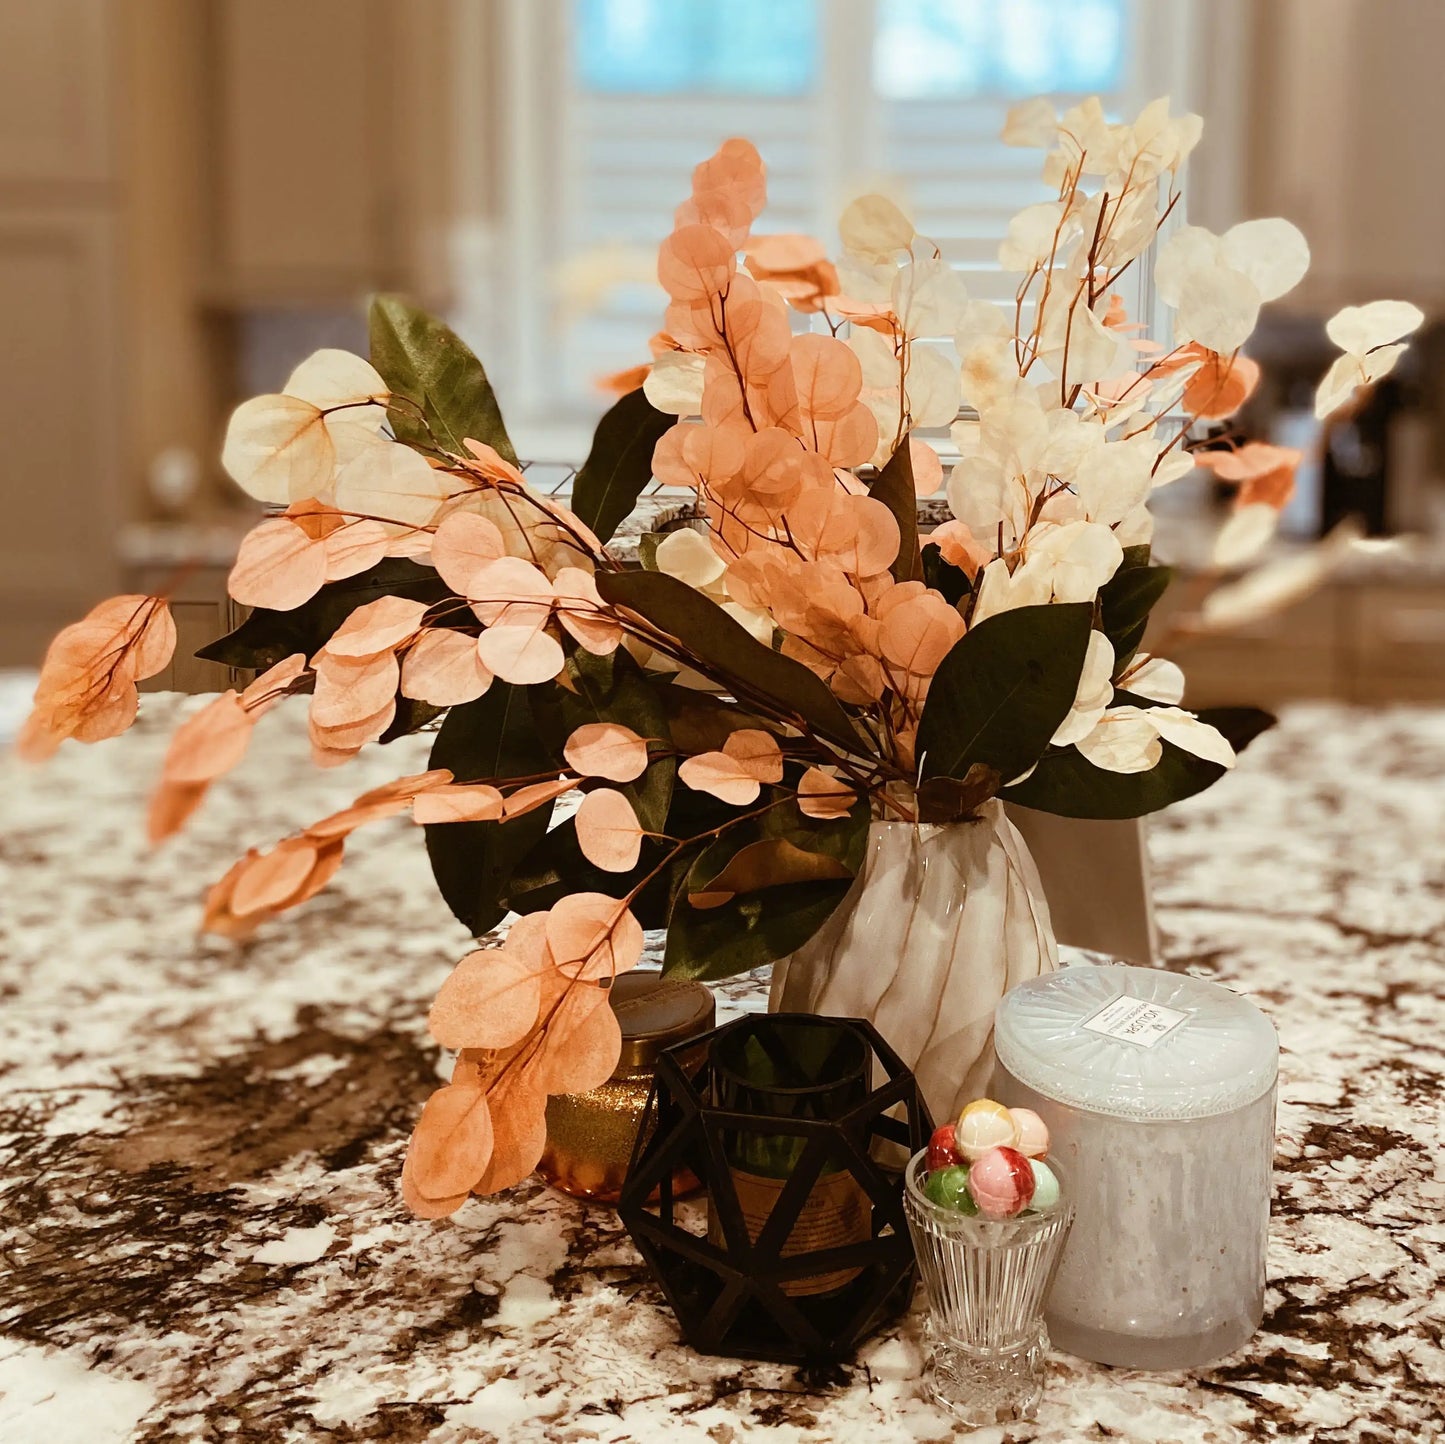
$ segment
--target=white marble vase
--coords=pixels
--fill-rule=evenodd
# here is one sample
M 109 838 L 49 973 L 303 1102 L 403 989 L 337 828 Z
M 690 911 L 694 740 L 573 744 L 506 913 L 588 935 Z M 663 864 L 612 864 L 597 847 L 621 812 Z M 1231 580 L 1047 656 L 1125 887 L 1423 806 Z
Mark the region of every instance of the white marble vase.
M 1015 984 L 1058 967 L 1056 945 L 1038 873 L 1023 841 L 997 801 L 989 801 L 978 820 L 944 825 L 875 821 L 870 826 L 865 859 L 853 887 L 822 928 L 803 947 L 774 965 L 769 1009 L 863 1018 L 872 1022 L 913 1071 L 936 1121 L 956 1116 L 964 1103 L 987 1092 L 993 1066 L 991 1041 L 995 1004 Z

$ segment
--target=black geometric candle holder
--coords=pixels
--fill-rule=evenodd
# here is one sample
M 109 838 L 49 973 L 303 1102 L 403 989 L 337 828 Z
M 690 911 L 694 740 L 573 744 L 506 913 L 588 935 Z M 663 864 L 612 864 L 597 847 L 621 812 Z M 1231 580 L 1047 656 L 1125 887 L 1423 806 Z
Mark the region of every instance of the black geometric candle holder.
M 813 1365 L 842 1361 L 868 1335 L 908 1306 L 914 1285 L 914 1255 L 903 1209 L 901 1173 L 910 1155 L 925 1146 L 933 1126 L 910 1071 L 867 1021 L 801 1014 L 748 1015 L 661 1055 L 618 1208 L 623 1222 L 669 1301 L 688 1345 L 703 1353 Z M 692 1173 L 703 1197 L 689 1189 L 686 1202 L 674 1192 L 673 1178 Z

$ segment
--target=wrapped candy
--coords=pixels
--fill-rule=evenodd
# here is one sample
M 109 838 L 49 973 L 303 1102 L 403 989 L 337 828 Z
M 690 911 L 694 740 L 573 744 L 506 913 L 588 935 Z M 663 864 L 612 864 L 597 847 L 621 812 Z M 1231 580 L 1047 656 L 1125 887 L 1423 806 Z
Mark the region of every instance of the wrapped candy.
M 990 1099 L 985 1098 L 973 1101 L 963 1109 L 955 1129 L 955 1135 L 958 1151 L 971 1163 L 995 1147 L 1016 1147 L 1019 1140 L 1019 1125 L 1008 1108 Z
M 955 1135 L 955 1125 L 950 1123 L 941 1126 L 935 1130 L 930 1139 L 927 1152 L 927 1167 L 931 1172 L 964 1163 L 963 1155 L 958 1151 Z
M 926 1158 L 927 1173 L 922 1181 L 924 1194 L 939 1207 L 996 1220 L 1009 1220 L 1025 1210 L 1042 1213 L 1058 1205 L 1061 1192 L 1059 1179 L 1043 1160 L 1050 1146 L 1049 1130 L 1038 1113 L 1026 1108 L 1009 1108 L 984 1097 L 967 1104 L 957 1122 L 940 1126 L 930 1137 Z
M 1037 1212 L 1045 1211 L 1058 1203 L 1060 1196 L 1060 1185 L 1057 1177 L 1047 1163 L 1031 1157 L 1029 1161 L 1034 1177 L 1034 1190 L 1030 1205 L 1031 1209 Z
M 1035 1192 L 1035 1175 L 1030 1160 L 1012 1146 L 999 1146 L 986 1151 L 972 1163 L 968 1173 L 968 1188 L 982 1215 L 992 1219 L 1006 1219 L 1014 1217 L 1030 1204 Z
M 1034 1159 L 1046 1157 L 1049 1150 L 1050 1142 L 1048 1128 L 1039 1114 L 1029 1108 L 1008 1108 L 1018 1130 L 1018 1139 L 1014 1146 L 1027 1157 Z
M 930 1173 L 924 1186 L 924 1193 L 933 1202 L 944 1208 L 970 1215 L 977 1214 L 979 1210 L 968 1188 L 969 1169 L 961 1165 L 951 1165 Z

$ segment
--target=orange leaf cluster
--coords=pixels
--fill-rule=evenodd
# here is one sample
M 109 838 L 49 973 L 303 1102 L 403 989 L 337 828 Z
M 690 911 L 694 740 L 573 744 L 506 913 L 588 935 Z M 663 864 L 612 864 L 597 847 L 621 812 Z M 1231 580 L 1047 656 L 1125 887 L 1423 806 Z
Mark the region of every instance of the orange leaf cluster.
M 603 984 L 640 962 L 644 934 L 625 901 L 587 892 L 562 899 L 554 908 L 517 919 L 500 947 L 474 952 L 463 958 L 441 988 L 428 1019 L 432 1034 L 443 1046 L 460 1050 L 450 1083 L 436 1091 L 426 1105 L 411 1139 L 402 1176 L 403 1199 L 417 1216 L 435 1218 L 453 1213 L 472 1193 L 491 1194 L 521 1181 L 536 1167 L 546 1142 L 545 1109 L 549 1094 L 586 1091 L 601 1085 L 613 1072 L 620 1056 L 621 1032 Z
M 148 839 L 153 845 L 176 833 L 198 808 L 212 782 L 238 764 L 247 749 L 256 720 L 290 690 L 307 670 L 305 655 L 297 653 L 270 668 L 239 694 L 233 689 L 221 694 L 181 724 L 173 735 L 164 760 L 161 779 L 150 801 L 147 824 Z
M 342 513 L 322 503 L 310 499 L 292 504 L 284 516 L 263 520 L 243 540 L 227 583 L 229 594 L 243 605 L 290 611 L 306 603 L 324 584 L 368 571 L 389 553 L 391 540 L 382 522 L 367 518 L 347 519 Z
M 42 665 L 31 711 L 17 739 L 17 752 L 28 761 L 44 761 L 68 736 L 89 744 L 117 735 L 129 728 L 139 708 L 137 682 L 161 672 L 170 661 L 176 642 L 176 627 L 164 597 L 124 594 L 99 603 L 82 620 L 63 629 L 50 644 Z
M 427 603 L 388 594 L 355 609 L 310 662 L 317 677 L 308 719 L 313 759 L 319 766 L 333 766 L 351 759 L 367 743 L 380 738 L 394 718 L 401 675 L 397 652 L 420 632 Z
M 624 725 L 613 722 L 599 722 L 581 725 L 573 731 L 564 746 L 564 756 L 571 767 L 582 776 L 603 778 L 617 782 L 630 782 L 639 777 L 648 765 L 648 751 L 646 741 Z
M 890 727 L 907 744 L 933 669 L 965 629 L 960 614 L 939 593 L 893 578 L 902 538 L 893 512 L 848 471 L 875 456 L 880 426 L 865 396 L 859 354 L 833 336 L 790 333 L 786 300 L 806 310 L 837 302 L 837 279 L 816 243 L 797 235 L 748 239 L 746 227 L 763 199 L 763 172 L 750 147 L 731 141 L 694 176 L 694 200 L 679 211 L 676 228 L 659 252 L 658 276 L 671 298 L 664 327 L 677 346 L 704 356 L 699 423 L 682 420 L 658 440 L 652 468 L 659 481 L 696 490 L 709 524 L 709 540 L 725 570 L 725 596 L 783 629 L 782 651 L 816 671 L 844 702 L 887 707 Z M 682 777 L 736 801 L 756 794 L 756 781 L 717 754 L 685 762 Z M 915 487 L 927 494 L 943 482 L 936 452 L 909 444 L 919 464 Z M 743 247 L 748 273 L 738 273 L 735 251 Z M 709 187 L 705 201 L 697 195 L 701 175 Z
M 721 750 L 704 752 L 688 758 L 678 767 L 678 777 L 693 790 L 704 791 L 731 805 L 746 805 L 758 800 L 762 783 L 778 783 L 783 777 L 783 758 L 778 742 L 770 733 L 756 729 L 739 729 L 730 733 Z
M 307 901 L 326 886 L 340 868 L 346 839 L 353 830 L 367 823 L 404 812 L 427 790 L 449 784 L 452 774 L 444 768 L 404 777 L 359 795 L 350 806 L 315 823 L 264 852 L 250 848 L 207 893 L 201 930 L 239 941 L 247 940 L 265 920 Z
M 805 815 L 821 820 L 832 820 L 845 816 L 858 801 L 858 795 L 853 787 L 816 766 L 807 769 L 801 778 L 798 789 L 798 807 Z
M 1259 502 L 1281 511 L 1294 494 L 1296 473 L 1303 454 L 1297 449 L 1254 441 L 1232 450 L 1220 449 L 1195 452 L 1194 459 L 1200 464 L 1211 468 L 1220 480 L 1239 484 L 1234 503 L 1238 509 Z
M 1181 399 L 1184 409 L 1200 420 L 1223 420 L 1238 411 L 1258 387 L 1261 372 L 1258 362 L 1241 355 L 1222 355 L 1196 342 L 1190 342 L 1157 361 L 1150 369 L 1152 373 L 1171 374 L 1193 366 L 1198 367 L 1185 386 Z
M 792 234 L 751 237 L 745 247 L 746 267 L 755 280 L 768 282 L 799 312 L 821 312 L 841 291 L 837 270 L 818 241 L 810 236 Z
M 600 600 L 592 574 L 581 567 L 563 566 L 551 577 L 543 567 L 507 552 L 504 534 L 495 522 L 476 513 L 457 511 L 443 519 L 432 542 L 432 563 L 449 586 L 467 602 L 485 629 L 479 638 L 468 640 L 475 657 L 469 658 L 461 641 L 425 641 L 403 691 L 443 706 L 442 697 L 465 701 L 484 692 L 493 675 L 522 686 L 550 680 L 562 670 L 564 658 L 561 646 L 549 626 L 553 619 L 585 649 L 604 656 L 617 648 L 622 631 Z M 537 522 L 534 531 L 542 534 L 564 520 L 559 514 L 557 523 Z
M 736 255 L 766 197 L 764 170 L 756 151 L 744 141 L 729 141 L 694 173 L 693 199 L 678 209 L 676 229 L 659 250 L 658 277 L 671 298 L 664 328 L 679 347 L 705 357 L 701 427 L 679 423 L 659 441 L 653 461 L 657 479 L 698 489 L 725 554 L 742 555 L 756 542 L 785 536 L 784 513 L 806 493 L 837 490 L 834 470 L 867 462 L 877 442 L 877 423 L 859 397 L 862 379 L 858 361 L 846 344 L 831 337 L 791 334 L 785 301 L 777 286 L 738 272 Z M 822 262 L 821 250 L 801 237 L 770 237 L 750 244 L 750 255 L 758 271 L 793 277 Z

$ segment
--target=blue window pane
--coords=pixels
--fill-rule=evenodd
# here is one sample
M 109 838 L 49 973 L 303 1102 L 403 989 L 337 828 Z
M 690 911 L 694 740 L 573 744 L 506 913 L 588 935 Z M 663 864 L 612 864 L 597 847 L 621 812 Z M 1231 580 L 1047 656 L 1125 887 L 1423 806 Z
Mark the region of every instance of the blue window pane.
M 1084 94 L 1117 90 L 1121 82 L 1125 64 L 1128 0 L 877 0 L 877 30 L 872 61 L 876 92 L 889 99 L 918 99 L 984 95 L 1017 96 L 1049 92 Z
M 622 0 L 574 0 L 577 79 L 586 88 L 598 92 L 660 94 L 682 92 L 787 96 L 805 93 L 813 87 L 817 66 L 818 0 Z

